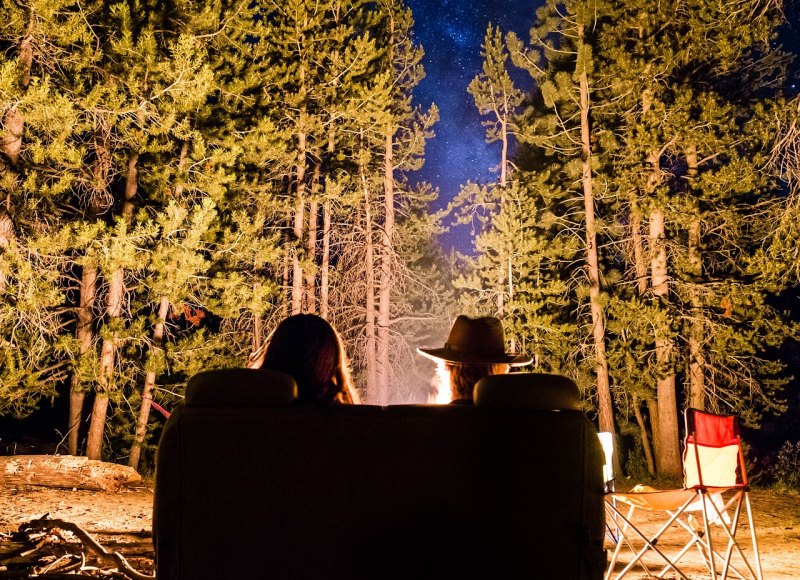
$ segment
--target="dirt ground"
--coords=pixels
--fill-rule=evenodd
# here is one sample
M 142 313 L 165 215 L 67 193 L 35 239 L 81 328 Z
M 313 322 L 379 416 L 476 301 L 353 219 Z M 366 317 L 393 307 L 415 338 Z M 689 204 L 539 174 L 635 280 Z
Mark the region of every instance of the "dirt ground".
M 0 545 L 23 524 L 47 514 L 52 518 L 73 522 L 97 537 L 102 544 L 111 550 L 127 544 L 139 555 L 135 563 L 143 573 L 152 573 L 149 560 L 152 556 L 150 537 L 152 522 L 152 483 L 146 482 L 142 486 L 111 493 L 31 487 L 0 489 Z M 788 496 L 768 490 L 754 490 L 751 495 L 765 579 L 800 579 L 800 496 Z M 689 553 L 687 571 L 692 578 L 703 579 L 710 576 L 703 572 L 698 553 Z M 666 551 L 677 549 L 682 534 L 666 535 L 658 545 Z M 656 525 L 654 518 L 645 518 L 645 529 L 651 529 Z M 638 573 L 627 577 L 640 578 L 648 576 Z M 627 553 L 621 560 L 626 561 Z

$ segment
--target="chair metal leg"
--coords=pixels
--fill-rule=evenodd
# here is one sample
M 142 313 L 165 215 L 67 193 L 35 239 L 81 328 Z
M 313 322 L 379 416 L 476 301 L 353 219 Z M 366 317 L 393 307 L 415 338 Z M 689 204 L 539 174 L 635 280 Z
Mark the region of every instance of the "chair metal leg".
M 610 580 L 618 557 L 622 542 L 627 540 L 626 531 L 631 528 L 644 543 L 643 548 L 637 552 L 628 564 L 614 578 L 618 580 L 626 575 L 637 563 L 646 569 L 645 564 L 640 559 L 651 549 L 665 561 L 668 568 L 685 580 L 690 580 L 656 545 L 657 539 L 671 526 L 681 513 L 683 508 L 674 514 L 670 513 L 671 517 L 650 539 L 630 521 L 636 508 L 632 505 L 626 517 L 617 509 L 611 506 L 616 516 L 623 520 L 623 525 L 620 529 L 620 540 L 617 545 L 606 575 L 606 580 Z M 683 507 L 689 504 L 693 500 L 689 500 Z

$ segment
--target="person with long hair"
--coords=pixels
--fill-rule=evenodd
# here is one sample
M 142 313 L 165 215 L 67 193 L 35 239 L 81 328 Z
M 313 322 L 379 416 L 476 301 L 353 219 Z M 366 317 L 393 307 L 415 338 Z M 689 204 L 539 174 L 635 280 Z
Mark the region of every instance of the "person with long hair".
M 296 314 L 288 317 L 282 321 L 271 335 L 261 361 L 255 360 L 249 367 L 278 371 L 292 376 L 298 385 L 298 402 L 325 404 L 336 403 L 356 404 L 360 402 L 358 393 L 351 381 L 348 362 L 341 339 L 335 329 L 325 319 L 313 314 Z

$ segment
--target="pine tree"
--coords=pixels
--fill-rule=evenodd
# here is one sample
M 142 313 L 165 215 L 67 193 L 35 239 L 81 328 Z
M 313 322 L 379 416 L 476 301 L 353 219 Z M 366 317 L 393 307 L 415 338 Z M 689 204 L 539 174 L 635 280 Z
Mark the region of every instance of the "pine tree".
M 539 148 L 554 166 L 545 168 L 544 175 L 558 178 L 561 172 L 575 176 L 583 203 L 581 208 L 574 208 L 582 218 L 579 227 L 583 232 L 585 273 L 589 305 L 592 342 L 590 359 L 597 391 L 599 427 L 601 431 L 616 432 L 606 351 L 605 316 L 601 291 L 599 236 L 597 224 L 596 193 L 599 188 L 593 138 L 598 131 L 592 124 L 594 113 L 592 101 L 595 82 L 593 50 L 596 39 L 593 34 L 598 20 L 604 17 L 605 5 L 591 1 L 555 5 L 547 4 L 537 12 L 537 23 L 531 34 L 533 45 L 529 50 L 511 34 L 509 41 L 515 63 L 527 69 L 541 89 L 541 109 L 533 109 L 527 113 L 523 140 L 532 147 Z M 566 185 L 567 192 L 573 186 Z

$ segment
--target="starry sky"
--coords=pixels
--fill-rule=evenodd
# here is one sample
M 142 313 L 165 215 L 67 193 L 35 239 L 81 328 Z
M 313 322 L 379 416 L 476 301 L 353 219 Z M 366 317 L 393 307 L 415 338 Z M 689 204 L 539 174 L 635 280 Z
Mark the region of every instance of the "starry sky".
M 504 32 L 512 30 L 526 40 L 540 2 L 536 0 L 408 0 L 414 16 L 416 41 L 425 48 L 424 64 L 426 76 L 415 91 L 415 100 L 426 109 L 433 101 L 440 109 L 440 121 L 434 128 L 436 136 L 427 143 L 424 168 L 410 176 L 412 181 L 426 181 L 439 188 L 439 199 L 434 209 L 443 208 L 458 192 L 461 185 L 470 181 L 483 183 L 494 181 L 498 174 L 490 171 L 500 163 L 500 143 L 488 145 L 484 140 L 485 131 L 471 95 L 467 93 L 468 84 L 482 69 L 481 46 L 490 21 Z M 458 227 L 442 237 L 443 246 L 448 250 L 454 248 L 462 252 L 471 251 L 471 233 L 467 227 Z M 523 83 L 529 80 L 524 73 L 518 77 L 521 88 L 526 88 Z
M 512 30 L 526 42 L 529 38 L 529 30 L 533 23 L 536 10 L 544 0 L 408 0 L 415 22 L 415 39 L 425 50 L 424 64 L 426 76 L 415 91 L 415 101 L 426 109 L 433 101 L 439 107 L 441 119 L 434 129 L 437 136 L 427 142 L 424 168 L 410 176 L 411 182 L 426 181 L 439 189 L 439 198 L 433 209 L 442 209 L 457 194 L 461 185 L 470 181 L 484 183 L 495 181 L 498 174 L 490 169 L 498 165 L 500 157 L 500 143 L 486 144 L 484 140 L 485 131 L 471 95 L 467 93 L 468 84 L 481 71 L 482 61 L 480 54 L 487 26 L 490 21 L 505 33 Z M 787 6 L 787 22 L 779 42 L 792 52 L 800 53 L 800 0 L 790 0 Z M 445 250 L 455 249 L 464 253 L 472 252 L 472 233 L 468 227 L 459 225 L 441 237 Z M 529 90 L 533 87 L 526 72 L 513 75 L 520 89 Z

